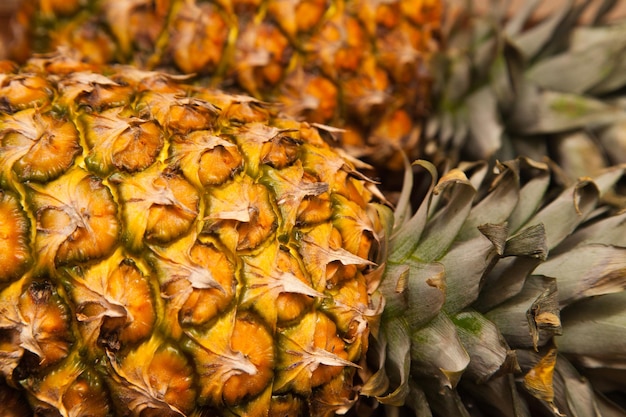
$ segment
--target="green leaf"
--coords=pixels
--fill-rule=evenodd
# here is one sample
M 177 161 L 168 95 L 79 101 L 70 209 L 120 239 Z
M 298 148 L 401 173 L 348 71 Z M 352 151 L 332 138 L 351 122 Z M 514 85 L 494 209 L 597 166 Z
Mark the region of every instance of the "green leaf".
M 590 91 L 594 94 L 598 95 L 616 90 L 626 84 L 626 62 L 624 55 L 626 48 L 626 25 L 623 21 L 608 25 L 602 25 L 577 28 L 572 34 L 570 50 L 574 53 L 581 51 L 597 50 L 609 56 L 602 58 L 606 61 L 606 66 L 600 78 Z
M 499 173 L 492 182 L 489 188 L 489 193 L 480 201 L 473 206 L 458 236 L 458 240 L 466 240 L 480 236 L 479 226 L 487 224 L 499 224 L 504 223 L 508 219 L 518 203 L 520 190 L 519 185 L 519 175 L 517 170 L 506 165 L 498 165 Z
M 600 130 L 598 133 L 598 138 L 603 147 L 611 150 L 610 154 L 606 156 L 612 164 L 626 164 L 626 121 L 621 121 L 612 124 L 605 129 Z M 623 73 L 626 77 L 626 68 Z
M 568 237 L 553 251 L 553 255 L 567 252 L 579 245 L 588 245 L 592 244 L 611 245 L 622 247 L 626 247 L 626 233 L 623 232 L 626 230 L 626 211 L 598 220 L 578 229 L 573 234 Z
M 386 306 L 382 317 L 394 317 L 401 316 L 407 321 L 411 329 L 416 329 L 429 321 L 440 312 L 445 300 L 446 287 L 444 266 L 438 263 L 422 263 L 410 260 L 400 265 L 391 264 L 387 267 L 381 290 L 386 300 Z
M 406 290 L 406 294 L 408 302 L 408 306 L 404 314 L 405 318 L 408 322 L 411 329 L 416 329 L 429 321 L 439 314 L 445 301 L 446 295 L 446 285 L 445 270 L 442 264 L 438 263 L 422 263 L 411 260 L 407 262 L 409 269 L 407 277 Z
M 425 262 L 431 262 L 441 258 L 455 239 L 470 211 L 473 199 L 477 192 L 461 171 L 453 169 L 442 177 L 433 191 L 434 194 L 446 193 L 446 204 L 437 210 L 427 223 L 412 257 L 419 259 Z
M 541 276 L 529 276 L 526 281 L 520 293 L 484 314 L 490 321 L 494 322 L 509 344 L 514 348 L 522 347 L 526 348 L 542 346 L 555 334 L 560 333 L 561 327 L 555 279 Z
M 480 292 L 482 279 L 485 274 L 500 257 L 492 241 L 482 235 L 474 239 L 456 243 L 452 247 L 440 261 L 444 265 L 447 289 L 444 309 L 451 314 L 471 305 L 478 297 Z
M 406 290 L 409 271 L 409 265 L 386 265 L 381 283 L 379 289 L 383 296 L 385 301 L 385 306 L 383 312 L 383 317 L 389 318 L 403 316 L 408 306 L 408 298 Z
M 584 375 L 584 376 L 599 393 L 623 392 L 625 388 L 626 374 L 626 368 L 622 367 L 598 368 L 593 368 L 578 366 L 577 367 Z M 599 405 L 603 410 L 603 416 L 616 416 L 615 411 L 607 406 L 608 399 L 605 401 L 599 401 Z M 617 416 L 624 417 L 626 414 L 626 410 L 620 407 L 620 412 Z M 602 399 L 605 397 L 601 396 L 598 398 Z M 605 411 L 607 407 L 610 411 Z
M 559 161 L 559 165 L 572 181 L 586 176 L 591 176 L 603 170 L 607 165 L 605 152 L 589 132 L 583 131 L 575 131 L 557 135 L 551 141 L 551 148 L 555 159 Z
M 412 375 L 423 376 L 436 379 L 441 387 L 454 388 L 469 364 L 470 358 L 463 346 L 454 324 L 446 314 L 441 313 L 423 327 L 413 332 L 411 336 L 412 343 L 411 350 L 411 365 Z
M 548 249 L 546 241 L 546 236 L 544 224 L 540 223 L 535 225 L 527 227 L 508 239 L 504 251 L 504 256 L 521 256 L 534 258 L 544 261 L 548 255 Z
M 573 31 L 570 42 L 570 49 L 574 51 L 584 51 L 589 49 L 605 47 L 607 45 L 626 45 L 626 22 L 611 22 L 611 24 L 606 24 L 591 26 L 579 26 Z
M 433 383 L 425 382 L 422 384 L 432 410 L 439 416 L 471 417 L 471 415 L 463 400 L 460 396 L 457 390 L 454 389 L 447 386 L 439 387 Z
M 620 60 L 620 55 L 626 45 L 623 38 L 621 42 L 601 45 L 596 45 L 585 48 L 570 49 L 564 53 L 541 60 L 527 71 L 527 76 L 535 83 L 545 89 L 578 94 L 582 94 L 601 82 L 614 71 L 615 66 Z
M 414 417 L 432 417 L 432 412 L 428 403 L 428 400 L 423 390 L 413 381 L 411 381 L 410 386 L 410 391 L 406 404 L 414 413 Z
M 397 317 L 390 320 L 386 320 L 381 328 L 380 336 L 376 347 L 372 346 L 374 351 L 378 350 L 380 356 L 377 362 L 380 369 L 367 380 L 361 389 L 361 394 L 374 397 L 381 403 L 389 405 L 400 406 L 404 404 L 409 391 L 410 363 L 410 338 L 408 324 L 401 318 Z
M 596 185 L 590 180 L 582 180 L 565 190 L 554 200 L 540 211 L 531 219 L 527 223 L 528 226 L 543 224 L 545 228 L 547 244 L 549 249 L 556 247 L 559 243 L 574 231 L 579 224 L 583 222 L 596 206 L 599 198 L 599 191 Z
M 506 24 L 504 29 L 507 35 L 511 37 L 514 37 L 519 34 L 523 31 L 532 14 L 535 10 L 541 3 L 542 0 L 527 0 L 520 4 L 516 11 L 516 13 L 512 15 L 510 19 Z M 534 38 L 538 38 L 537 36 Z
M 473 187 L 477 190 L 482 187 L 484 183 L 487 176 L 492 168 L 488 162 L 484 161 L 462 161 L 458 163 L 457 168 L 464 172 L 469 181 Z M 438 198 L 442 197 L 440 194 Z
M 542 260 L 529 257 L 510 257 L 500 259 L 491 271 L 485 276 L 483 287 L 476 303 L 474 303 L 474 307 L 482 312 L 488 311 L 517 295 L 521 292 L 528 276 Z
M 473 158 L 480 159 L 489 159 L 501 146 L 501 137 L 504 130 L 503 124 L 499 117 L 498 102 L 496 95 L 490 87 L 484 87 L 469 95 L 466 99 L 468 123 L 470 136 L 473 145 L 467 149 Z
M 407 259 L 413 252 L 419 241 L 426 224 L 433 191 L 436 185 L 437 179 L 437 170 L 431 163 L 419 160 L 413 164 L 423 167 L 431 175 L 431 183 L 425 199 L 412 217 L 408 220 L 401 224 L 394 225 L 394 234 L 391 238 L 391 247 L 389 259 L 390 262 L 401 262 Z
M 562 315 L 563 333 L 555 339 L 558 350 L 587 367 L 602 367 L 626 369 L 626 292 L 620 292 L 601 296 L 582 301 L 563 310 Z
M 579 246 L 561 254 L 553 257 L 538 266 L 533 273 L 557 278 L 558 296 L 561 307 L 568 305 L 578 300 L 594 296 L 623 291 L 626 287 L 626 248 L 594 244 Z
M 488 404 L 485 411 L 491 412 L 491 415 L 497 415 L 503 417 L 531 417 L 527 404 L 521 399 L 515 382 L 515 378 L 513 374 L 505 374 L 480 384 L 464 378 L 460 384 L 464 390 L 479 400 L 481 404 Z M 494 409 L 497 412 L 493 413 Z
M 401 191 L 394 214 L 394 227 L 399 228 L 405 224 L 411 213 L 410 200 L 413 189 L 413 178 L 414 176 L 411 165 L 405 153 L 403 151 L 402 155 L 405 167 L 402 187 Z M 431 188 L 435 186 L 432 183 Z M 433 176 L 433 182 L 435 181 L 434 178 Z
M 600 127 L 626 119 L 626 111 L 617 106 L 595 98 L 571 93 L 566 93 L 548 90 L 544 91 L 536 90 L 523 105 L 528 109 L 532 109 L 532 117 L 527 113 L 525 119 L 519 119 L 522 113 L 518 113 L 515 117 L 514 122 L 519 133 L 526 134 L 539 134 L 556 133 L 574 129 Z
M 598 404 L 598 399 L 593 386 L 586 379 L 582 377 L 570 362 L 564 357 L 560 355 L 557 360 L 553 382 L 555 394 L 555 404 L 560 411 L 569 416 L 586 417 L 603 417 Z
M 549 19 L 546 19 L 531 29 L 525 30 L 518 35 L 514 37 L 514 43 L 524 54 L 529 59 L 538 54 L 548 43 L 554 39 L 554 34 L 565 19 L 572 7 L 572 0 L 568 0 L 559 10 L 551 15 Z M 522 9 L 521 16 L 529 16 L 532 9 L 536 5 L 533 3 L 526 3 L 527 9 Z M 521 26 L 518 22 L 517 27 Z
M 469 310 L 457 313 L 450 318 L 456 326 L 459 337 L 471 359 L 464 375 L 477 383 L 483 383 L 498 373 L 509 373 L 515 371 L 518 367 L 513 350 L 511 350 L 495 325 L 478 312 Z
M 614 402 L 603 396 L 598 396 L 597 400 L 599 409 L 602 417 L 626 417 L 626 413 L 623 408 L 618 405 Z
M 538 162 L 525 158 L 519 158 L 514 161 L 510 161 L 503 163 L 510 169 L 519 172 L 517 176 L 523 176 L 531 179 L 523 182 L 519 194 L 518 203 L 508 220 L 510 230 L 514 233 L 518 231 L 536 212 L 545 198 L 545 194 L 550 184 L 550 172 L 547 164 Z

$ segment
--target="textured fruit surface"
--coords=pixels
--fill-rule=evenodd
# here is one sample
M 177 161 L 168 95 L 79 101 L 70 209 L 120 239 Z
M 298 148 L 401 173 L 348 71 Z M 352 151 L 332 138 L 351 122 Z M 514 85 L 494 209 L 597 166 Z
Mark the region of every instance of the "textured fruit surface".
M 373 185 L 355 172 L 351 161 L 326 144 L 322 136 L 327 133 L 308 124 L 279 116 L 274 109 L 254 99 L 188 86 L 165 74 L 124 67 L 99 68 L 56 55 L 31 60 L 22 69 L 9 65 L 1 76 L 5 94 L 0 117 L 0 345 L 1 373 L 8 387 L 25 390 L 31 406 L 41 415 L 189 415 L 203 411 L 220 415 L 265 415 L 287 409 L 296 414 L 326 414 L 350 407 L 358 393 L 352 384 L 367 347 L 370 324 L 377 322 L 380 310 L 371 296 L 378 227 L 371 208 Z
M 196 75 L 203 84 L 244 92 L 264 101 L 279 102 L 288 114 L 311 122 L 327 124 L 347 129 L 343 142 L 358 156 L 366 156 L 384 166 L 402 170 L 402 159 L 397 150 L 416 151 L 422 121 L 429 106 L 429 60 L 437 49 L 442 5 L 439 0 L 214 0 L 139 0 L 66 2 L 35 0 L 25 0 L 15 26 L 23 30 L 14 37 L 25 41 L 16 46 L 16 55 L 27 56 L 24 51 L 48 52 L 60 47 L 78 51 L 89 61 L 100 64 L 113 62 L 133 64 L 144 69 L 158 69 Z

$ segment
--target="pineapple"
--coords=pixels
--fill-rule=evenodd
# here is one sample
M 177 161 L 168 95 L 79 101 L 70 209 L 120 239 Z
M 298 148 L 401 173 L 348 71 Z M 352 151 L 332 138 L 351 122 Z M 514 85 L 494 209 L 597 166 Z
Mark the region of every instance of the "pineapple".
M 255 99 L 185 86 L 166 74 L 123 67 L 97 70 L 92 66 L 59 56 L 31 60 L 22 70 L 5 66 L 1 129 L 2 285 L 0 312 L 2 374 L 10 386 L 24 388 L 35 412 L 47 415 L 191 415 L 203 410 L 221 415 L 260 415 L 316 409 L 325 414 L 348 408 L 357 396 L 351 385 L 366 350 L 371 320 L 375 323 L 379 309 L 370 299 L 372 256 L 377 246 L 377 225 L 368 213 L 374 186 L 357 174 L 351 163 L 326 145 L 318 128 L 282 116 Z
M 267 102 L 186 84 L 181 77 L 124 66 L 96 66 L 60 53 L 31 59 L 23 66 L 3 61 L 0 130 L 0 366 L 2 398 L 21 405 L 24 397 L 35 415 L 64 416 L 329 416 L 345 414 L 481 415 L 526 416 L 582 413 L 589 408 L 612 416 L 626 413 L 609 395 L 622 392 L 624 320 L 625 214 L 602 202 L 626 174 L 623 167 L 612 168 L 567 186 L 553 164 L 521 158 L 499 163 L 466 163 L 447 170 L 440 179 L 433 164 L 416 160 L 415 167 L 428 182 L 415 184 L 409 168 L 396 210 L 392 211 L 375 185 L 357 170 L 360 163 L 328 143 L 333 129 L 285 117 Z M 611 344 L 584 335 L 591 328 L 603 336 L 618 329 Z M 423 202 L 413 211 L 408 201 L 425 185 Z
M 29 57 L 31 50 L 30 41 L 28 31 L 28 13 L 19 13 L 20 8 L 23 4 L 22 0 L 6 0 L 0 4 L 0 59 L 5 59 L 9 58 L 22 61 Z
M 25 4 L 17 18 L 23 24 L 17 39 L 33 38 L 15 46 L 21 58 L 29 48 L 39 53 L 65 47 L 80 51 L 88 61 L 101 64 L 113 62 L 130 63 L 145 69 L 159 69 L 197 75 L 204 84 L 246 93 L 264 101 L 279 102 L 288 114 L 314 123 L 327 124 L 345 129 L 342 140 L 354 155 L 368 158 L 379 165 L 402 170 L 403 164 L 399 148 L 409 152 L 417 149 L 422 120 L 428 108 L 429 75 L 426 70 L 431 54 L 436 51 L 441 9 L 439 0 L 414 1 L 406 0 L 286 0 L 206 1 L 199 0 L 117 1 L 52 1 L 24 0 Z

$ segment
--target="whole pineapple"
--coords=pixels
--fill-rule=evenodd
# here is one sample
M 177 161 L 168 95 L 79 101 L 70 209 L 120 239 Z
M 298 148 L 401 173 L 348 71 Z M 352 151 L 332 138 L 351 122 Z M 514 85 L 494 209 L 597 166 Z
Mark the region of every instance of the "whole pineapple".
M 619 167 L 564 188 L 550 165 L 521 158 L 500 164 L 466 164 L 450 170 L 439 181 L 431 163 L 416 163 L 434 177 L 415 215 L 409 206 L 411 171 L 395 213 L 384 205 L 374 185 L 355 170 L 355 162 L 325 142 L 325 129 L 281 116 L 272 107 L 251 98 L 190 86 L 170 75 L 127 67 L 97 67 L 60 54 L 32 59 L 23 68 L 3 61 L 0 127 L 0 357 L 3 399 L 25 396 L 35 414 L 48 416 L 207 416 L 324 416 L 407 411 L 419 415 L 470 415 L 470 409 L 516 416 L 544 415 L 590 405 L 623 416 L 624 410 L 580 380 L 571 360 L 601 383 L 597 389 L 618 392 L 625 388 L 602 372 L 620 372 L 619 343 L 599 345 L 594 338 L 571 339 L 590 324 L 576 312 L 590 310 L 598 329 L 609 331 L 625 317 L 618 301 L 623 297 L 626 244 L 623 233 L 625 217 L 599 202 L 625 174 Z M 570 401 L 584 394 L 587 402 Z
M 63 46 L 79 51 L 90 61 L 99 64 L 112 62 L 131 63 L 145 69 L 160 69 L 198 75 L 204 84 L 245 92 L 261 100 L 281 103 L 285 112 L 310 122 L 326 124 L 347 129 L 341 138 L 356 156 L 367 157 L 378 165 L 403 170 L 402 158 L 398 150 L 413 151 L 417 148 L 422 119 L 428 108 L 429 77 L 427 64 L 437 45 L 441 6 L 438 0 L 415 1 L 405 0 L 264 0 L 206 1 L 198 0 L 50 1 L 27 0 L 16 20 L 21 21 L 22 33 L 15 36 L 26 41 L 16 44 L 16 52 L 25 57 L 25 49 L 43 53 Z

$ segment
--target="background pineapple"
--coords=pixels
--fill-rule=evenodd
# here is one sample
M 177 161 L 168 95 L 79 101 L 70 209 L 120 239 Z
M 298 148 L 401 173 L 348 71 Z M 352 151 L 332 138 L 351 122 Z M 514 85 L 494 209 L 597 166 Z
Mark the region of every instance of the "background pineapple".
M 279 102 L 286 113 L 313 123 L 328 124 L 348 130 L 341 138 L 354 155 L 369 159 L 381 166 L 402 170 L 403 164 L 399 149 L 410 153 L 417 148 L 423 118 L 428 107 L 429 74 L 427 69 L 431 54 L 437 49 L 437 39 L 441 15 L 441 2 L 437 0 L 414 1 L 410 0 L 305 0 L 201 1 L 166 0 L 150 1 L 52 1 L 26 0 L 16 19 L 22 22 L 22 32 L 15 37 L 27 40 L 16 44 L 15 53 L 25 59 L 30 51 L 43 52 L 66 46 L 79 52 L 90 61 L 99 64 L 112 62 L 131 63 L 145 69 L 161 69 L 199 76 L 203 84 L 244 92 L 264 101 Z
M 421 160 L 415 165 L 431 178 L 424 201 L 413 211 L 409 206 L 413 173 L 406 171 L 406 186 L 394 212 L 382 203 L 374 185 L 355 170 L 353 161 L 324 141 L 325 129 L 280 116 L 267 103 L 188 85 L 169 75 L 126 67 L 100 67 L 57 54 L 31 60 L 22 68 L 3 62 L 3 97 L 0 131 L 1 240 L 0 345 L 3 397 L 25 396 L 37 415 L 251 415 L 287 415 L 384 414 L 529 416 L 596 412 L 606 415 L 625 415 L 617 400 L 624 391 L 620 351 L 626 331 L 615 333 L 612 344 L 585 335 L 589 328 L 606 333 L 622 328 L 625 260 L 624 215 L 601 202 L 624 177 L 624 168 L 617 167 L 565 187 L 550 164 L 520 158 L 492 166 L 487 163 L 460 164 L 439 179 L 434 165 Z M 581 381 L 579 372 L 595 383 Z

